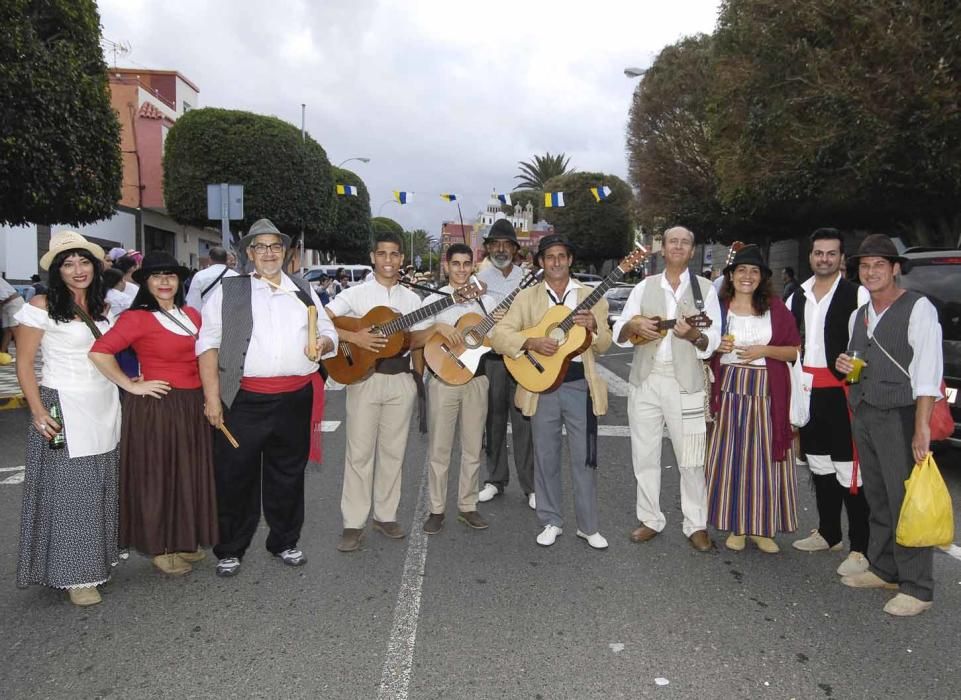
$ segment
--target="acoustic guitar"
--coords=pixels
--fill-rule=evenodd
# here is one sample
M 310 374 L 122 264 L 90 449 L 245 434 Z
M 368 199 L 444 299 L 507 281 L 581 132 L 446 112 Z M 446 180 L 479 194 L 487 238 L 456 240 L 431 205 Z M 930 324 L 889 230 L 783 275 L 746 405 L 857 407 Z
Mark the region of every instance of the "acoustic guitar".
M 446 383 L 452 385 L 463 385 L 470 381 L 475 374 L 482 357 L 491 350 L 488 334 L 495 324 L 494 315 L 498 312 L 507 310 L 519 292 L 537 282 L 543 271 L 538 270 L 527 274 L 518 286 L 485 316 L 475 313 L 467 313 L 460 318 L 455 325 L 464 339 L 462 344 L 452 345 L 439 333 L 434 334 L 428 341 L 424 349 L 425 360 L 430 368 Z
M 505 365 L 518 383 L 531 392 L 540 393 L 556 388 L 562 381 L 572 358 L 584 352 L 590 345 L 593 338 L 586 328 L 575 324 L 574 317 L 578 311 L 591 309 L 602 297 L 607 290 L 623 278 L 625 274 L 641 264 L 649 253 L 641 246 L 622 260 L 602 282 L 572 311 L 563 305 L 555 305 L 549 308 L 538 324 L 521 332 L 526 338 L 548 337 L 557 341 L 559 345 L 557 352 L 551 357 L 526 349 L 516 358 L 504 356 Z
M 713 323 L 706 313 L 702 312 L 695 315 L 689 316 L 684 319 L 688 324 L 699 329 L 704 329 L 709 328 Z M 675 327 L 678 319 L 673 319 L 663 320 L 655 316 L 650 319 L 657 321 L 657 329 L 660 334 L 661 338 L 666 337 L 667 331 Z M 642 345 L 653 341 L 645 338 L 640 335 L 632 335 L 627 339 L 634 345 Z
M 394 357 L 409 348 L 409 328 L 418 322 L 429 318 L 452 305 L 475 299 L 483 293 L 484 287 L 472 283 L 458 289 L 441 299 L 404 315 L 386 306 L 376 306 L 360 318 L 337 316 L 332 319 L 336 328 L 356 332 L 370 328 L 387 339 L 387 344 L 379 351 L 369 351 L 347 341 L 339 342 L 337 355 L 324 361 L 329 376 L 341 384 L 352 384 L 365 378 L 373 371 L 378 360 Z

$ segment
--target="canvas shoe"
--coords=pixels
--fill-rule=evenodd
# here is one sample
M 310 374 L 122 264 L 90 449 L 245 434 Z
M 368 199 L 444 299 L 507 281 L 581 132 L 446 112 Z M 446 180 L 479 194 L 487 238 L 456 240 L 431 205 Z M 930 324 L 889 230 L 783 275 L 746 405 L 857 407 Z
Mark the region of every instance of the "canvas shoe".
M 867 571 L 869 567 L 869 563 L 866 557 L 862 553 L 852 551 L 837 569 L 837 573 L 842 576 L 849 576 Z
M 485 483 L 484 487 L 479 491 L 478 498 L 478 502 L 488 502 L 503 492 L 500 489 L 497 485 L 490 483 Z
M 932 601 L 922 601 L 914 597 L 904 593 L 899 593 L 884 605 L 883 611 L 893 616 L 904 617 L 915 616 L 929 609 L 932 605 Z
M 794 541 L 792 545 L 795 549 L 808 552 L 825 551 L 840 551 L 843 543 L 839 542 L 832 546 L 825 539 L 820 533 L 818 529 L 814 529 L 808 537 Z
M 579 530 L 576 531 L 576 536 L 585 540 L 593 548 L 599 550 L 604 550 L 608 548 L 608 541 L 598 532 L 589 535 Z
M 548 525 L 543 528 L 541 533 L 537 536 L 536 541 L 540 546 L 550 546 L 554 544 L 557 537 L 563 533 L 562 528 L 552 525 Z

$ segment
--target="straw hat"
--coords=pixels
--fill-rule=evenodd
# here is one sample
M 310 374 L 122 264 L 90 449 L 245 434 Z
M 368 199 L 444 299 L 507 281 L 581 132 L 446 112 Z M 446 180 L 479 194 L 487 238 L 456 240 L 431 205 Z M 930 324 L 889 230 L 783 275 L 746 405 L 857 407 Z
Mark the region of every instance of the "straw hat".
M 103 261 L 105 253 L 102 247 L 94 243 L 89 242 L 85 237 L 74 231 L 64 230 L 53 234 L 50 239 L 49 250 L 40 258 L 39 265 L 41 269 L 48 270 L 55 257 L 62 252 L 73 250 L 86 250 L 99 260 Z

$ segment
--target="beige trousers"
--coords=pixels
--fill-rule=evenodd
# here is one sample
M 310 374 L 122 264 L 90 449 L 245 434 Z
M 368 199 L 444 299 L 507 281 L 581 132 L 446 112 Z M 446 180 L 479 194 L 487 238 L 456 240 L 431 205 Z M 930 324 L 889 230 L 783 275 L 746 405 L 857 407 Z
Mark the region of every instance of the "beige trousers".
M 373 519 L 383 522 L 395 521 L 401 492 L 401 476 L 411 418 L 416 400 L 416 385 L 410 373 L 388 375 L 376 373 L 363 381 L 346 387 L 346 424 L 347 445 L 341 506 L 344 528 L 363 529 L 366 525 L 373 501 Z
M 429 424 L 430 458 L 428 478 L 431 513 L 445 513 L 448 479 L 453 443 L 459 416 L 461 451 L 461 462 L 458 487 L 458 511 L 465 512 L 476 510 L 479 487 L 479 474 L 482 442 L 488 407 L 488 378 L 484 376 L 474 378 L 466 384 L 459 386 L 449 385 L 432 375 L 427 386 Z

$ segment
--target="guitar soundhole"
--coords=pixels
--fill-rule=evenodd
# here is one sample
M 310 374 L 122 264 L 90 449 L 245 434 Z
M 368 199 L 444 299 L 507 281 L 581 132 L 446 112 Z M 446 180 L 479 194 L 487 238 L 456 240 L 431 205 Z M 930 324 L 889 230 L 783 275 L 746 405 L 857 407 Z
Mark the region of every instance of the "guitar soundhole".
M 566 334 L 563 329 L 558 326 L 554 326 L 548 330 L 547 336 L 562 345 L 566 340 Z
M 472 328 L 463 334 L 464 344 L 468 349 L 475 349 L 483 344 L 483 336 L 474 328 Z

